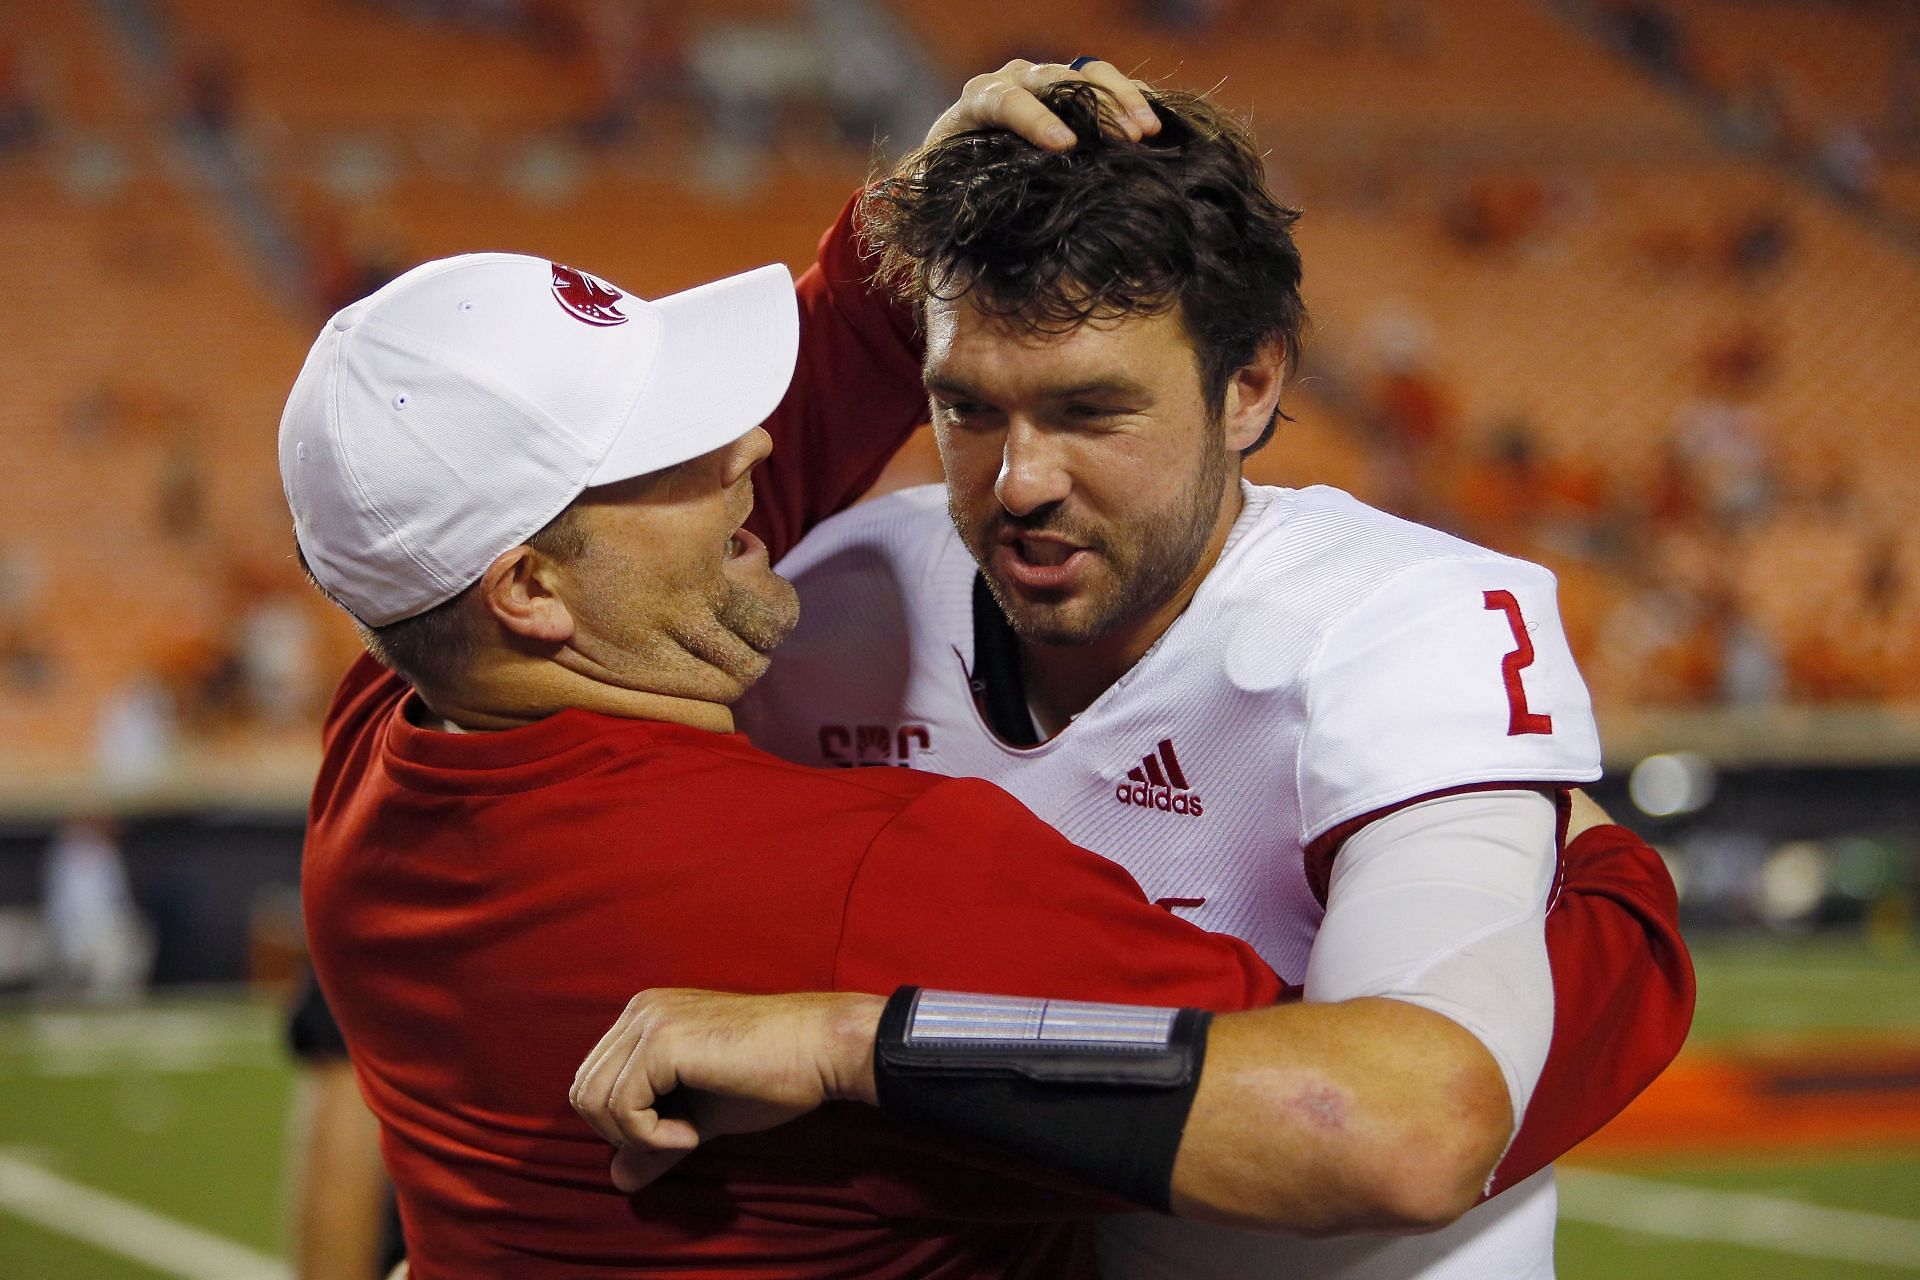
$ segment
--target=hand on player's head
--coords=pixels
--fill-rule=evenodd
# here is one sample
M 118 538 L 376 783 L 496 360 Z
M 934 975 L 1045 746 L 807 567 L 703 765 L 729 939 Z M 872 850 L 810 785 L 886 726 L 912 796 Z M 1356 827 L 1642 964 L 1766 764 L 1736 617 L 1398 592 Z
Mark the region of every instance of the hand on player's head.
M 1161 125 L 1140 84 L 1103 60 L 1090 61 L 1079 71 L 1060 63 L 1037 63 L 1015 58 L 999 70 L 974 77 L 965 84 L 961 97 L 934 123 L 925 140 L 929 145 L 951 135 L 978 129 L 1005 129 L 1046 150 L 1065 151 L 1077 142 L 1073 130 L 1042 103 L 1038 95 L 1047 86 L 1064 81 L 1086 81 L 1108 92 L 1120 109 L 1109 125 L 1133 142 L 1159 132 Z

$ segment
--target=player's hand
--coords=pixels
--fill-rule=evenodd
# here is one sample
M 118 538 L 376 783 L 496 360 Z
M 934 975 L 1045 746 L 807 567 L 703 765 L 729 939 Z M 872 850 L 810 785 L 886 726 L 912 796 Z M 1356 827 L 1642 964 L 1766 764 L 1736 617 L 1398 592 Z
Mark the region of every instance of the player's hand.
M 869 995 L 816 993 L 750 996 L 686 989 L 655 989 L 638 994 L 579 1067 L 570 1095 L 572 1106 L 602 1138 L 619 1148 L 612 1166 L 613 1182 L 623 1192 L 636 1192 L 710 1137 L 772 1128 L 831 1100 L 875 1101 L 871 1049 L 885 999 Z
M 1133 142 L 1158 132 L 1161 126 L 1139 84 L 1105 61 L 1092 61 L 1078 72 L 1061 63 L 1035 63 L 1016 58 L 997 71 L 973 77 L 964 87 L 961 97 L 935 121 L 925 140 L 930 144 L 957 133 L 978 129 L 1008 130 L 1045 149 L 1064 152 L 1075 144 L 1075 136 L 1065 123 L 1041 103 L 1036 94 L 1047 86 L 1063 80 L 1084 80 L 1108 91 L 1121 108 L 1117 127 Z
M 1574 788 L 1569 792 L 1571 801 L 1566 839 L 1569 843 L 1584 832 L 1595 827 L 1612 824 L 1614 819 L 1582 789 Z

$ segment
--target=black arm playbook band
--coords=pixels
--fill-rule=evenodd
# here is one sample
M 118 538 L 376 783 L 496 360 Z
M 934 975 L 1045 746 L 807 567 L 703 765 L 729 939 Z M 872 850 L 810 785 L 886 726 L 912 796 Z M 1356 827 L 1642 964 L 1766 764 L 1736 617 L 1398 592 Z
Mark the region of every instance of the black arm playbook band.
M 875 1042 L 875 1080 L 880 1107 L 898 1119 L 986 1141 L 1155 1210 L 1169 1211 L 1174 1160 L 1200 1078 L 1210 1012 L 988 996 L 901 987 L 887 1002 Z

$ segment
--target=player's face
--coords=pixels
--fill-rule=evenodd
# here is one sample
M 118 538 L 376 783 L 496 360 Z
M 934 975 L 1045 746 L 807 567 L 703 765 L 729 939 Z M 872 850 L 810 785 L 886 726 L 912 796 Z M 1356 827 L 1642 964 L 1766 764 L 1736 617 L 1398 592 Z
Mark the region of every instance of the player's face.
M 1195 351 L 1177 314 L 1092 320 L 1062 334 L 1037 333 L 1017 320 L 986 315 L 964 300 L 928 304 L 926 376 L 953 521 L 1018 635 L 1033 642 L 1061 645 L 1092 643 L 1126 628 L 1166 624 L 1184 606 L 1226 534 L 1237 508 L 1237 458 L 1204 400 Z
M 793 629 L 799 614 L 793 586 L 772 572 L 764 544 L 741 527 L 753 504 L 752 468 L 771 451 L 768 433 L 758 428 L 730 444 L 663 472 L 587 491 L 578 502 L 588 541 L 583 555 L 567 566 L 571 589 L 567 603 L 576 620 L 575 647 L 614 683 L 645 689 L 664 661 L 683 671 L 691 665 L 706 672 L 712 684 L 701 691 L 719 700 L 732 700 L 765 671 L 768 653 Z

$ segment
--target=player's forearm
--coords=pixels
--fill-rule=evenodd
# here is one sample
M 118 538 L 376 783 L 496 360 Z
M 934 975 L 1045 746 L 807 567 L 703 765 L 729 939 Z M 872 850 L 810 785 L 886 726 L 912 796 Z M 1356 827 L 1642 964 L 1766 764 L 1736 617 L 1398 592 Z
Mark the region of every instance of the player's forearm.
M 1343 1201 L 1301 1202 L 1301 1212 L 1328 1211 L 1336 1224 L 1422 1226 L 1446 1222 L 1469 1206 L 1485 1184 L 1484 1151 L 1495 1157 L 1507 1142 L 1510 1118 L 1527 1107 L 1554 1024 L 1553 990 L 1543 934 L 1543 916 L 1555 864 L 1555 805 L 1538 791 L 1515 789 L 1433 797 L 1378 818 L 1345 841 L 1331 870 L 1327 907 L 1308 965 L 1306 1000 L 1282 1043 L 1315 1054 L 1318 1068 L 1338 1073 L 1357 1065 L 1359 1088 L 1390 1087 L 1419 1102 L 1387 1150 L 1438 1162 L 1437 1168 L 1395 1157 L 1390 1165 L 1371 1164 L 1363 1142 L 1346 1168 L 1359 1181 L 1326 1183 L 1327 1191 L 1352 1193 Z M 1457 1108 L 1446 1072 L 1477 1080 L 1484 1065 L 1507 1104 L 1466 1115 Z M 1317 1018 L 1340 1033 L 1330 1049 L 1362 1053 L 1351 1064 L 1317 1050 Z
M 1086 1038 L 1029 1033 L 995 1039 L 994 1065 L 972 1070 L 962 1055 L 916 1071 L 888 1048 L 889 1111 L 1000 1147 L 1128 1199 L 1203 1220 L 1308 1233 L 1414 1230 L 1442 1225 L 1472 1205 L 1511 1131 L 1511 1109 L 1501 1071 L 1474 1035 L 1434 1012 L 1384 998 L 1277 1007 L 1216 1018 L 1208 1044 L 1199 1022 L 1168 1020 L 1159 1045 L 1139 1036 L 1141 1010 L 1095 1006 L 1082 1028 L 1128 1028 L 1116 1041 L 1153 1059 L 1150 1081 L 1097 1064 L 1083 1077 Z M 874 1064 L 885 1000 L 845 993 L 747 996 L 697 991 L 653 991 L 636 998 L 582 1066 L 572 1095 L 576 1110 L 621 1153 L 615 1181 L 633 1191 L 705 1138 L 768 1127 L 829 1100 L 878 1103 Z M 662 1118 L 654 1106 L 658 1095 L 678 1087 L 695 1091 L 694 1121 Z M 1003 1086 L 1010 1051 L 1032 1055 L 1031 1088 Z M 893 1048 L 929 1033 L 894 1024 L 885 1034 Z
M 1170 1017 L 1174 1011 L 907 991 L 897 996 L 880 1022 L 881 1105 L 903 1120 L 987 1142 L 1141 1204 L 1207 1222 L 1315 1234 L 1423 1230 L 1445 1225 L 1474 1204 L 1513 1128 L 1508 1090 L 1496 1061 L 1473 1034 L 1438 1013 L 1396 1000 L 1369 997 L 1336 1004 L 1291 1004 L 1214 1018 L 1210 1029 Z
M 1205 1066 L 1173 1171 L 1173 1207 L 1180 1216 L 1240 1226 L 1325 1234 L 1361 1231 L 1416 1231 L 1444 1225 L 1472 1206 L 1511 1133 L 1511 1107 L 1500 1071 L 1477 1038 L 1438 1014 L 1393 1000 L 1366 999 L 1328 1005 L 1290 1005 L 1215 1018 L 1209 1039 Z

